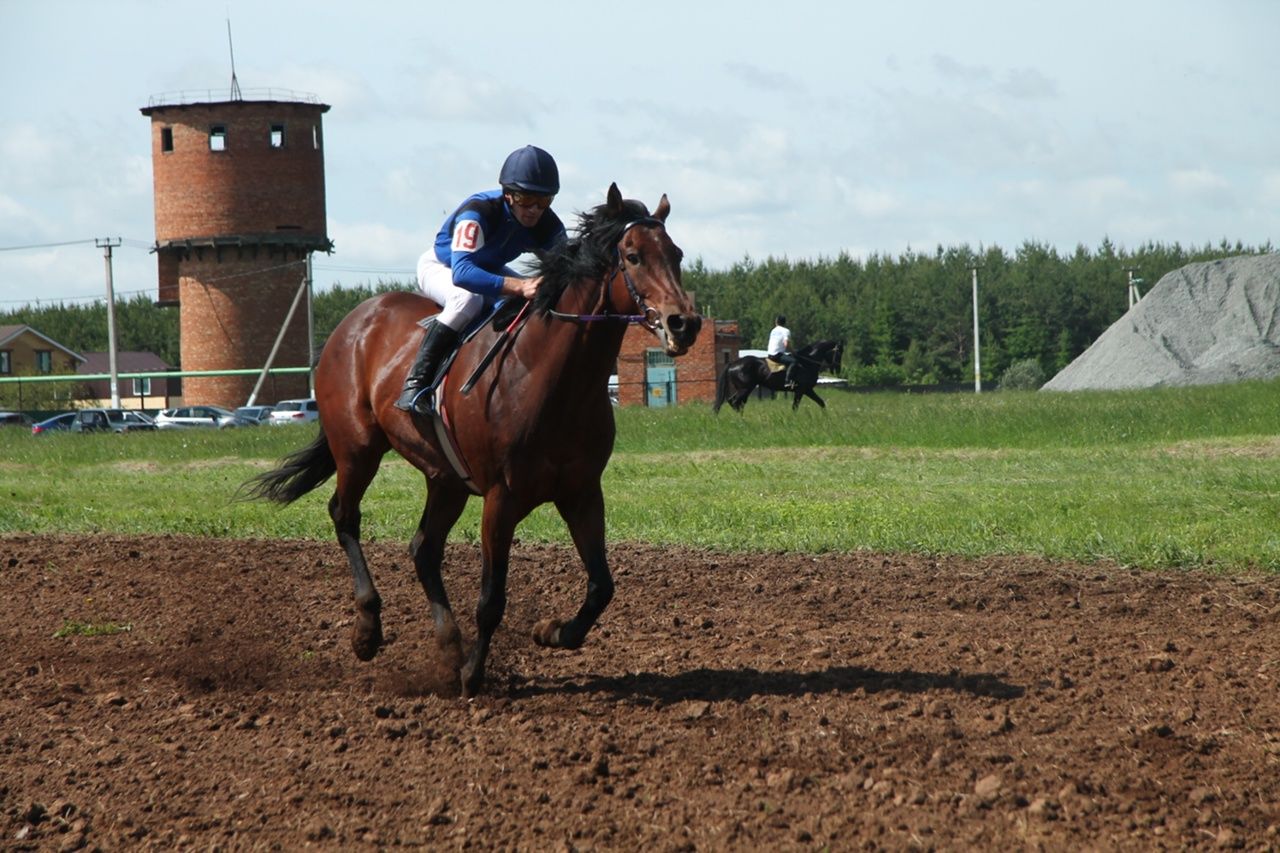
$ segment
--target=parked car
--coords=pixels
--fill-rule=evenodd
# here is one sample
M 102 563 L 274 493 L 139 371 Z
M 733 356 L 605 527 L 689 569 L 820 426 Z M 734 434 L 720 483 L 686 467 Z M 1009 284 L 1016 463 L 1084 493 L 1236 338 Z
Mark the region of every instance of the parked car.
M 280 401 L 275 406 L 270 416 L 271 425 L 298 424 L 317 420 L 319 416 L 317 402 L 313 397 L 304 399 L 293 399 Z
M 250 421 L 225 408 L 214 406 L 187 406 L 162 410 L 155 416 L 156 426 L 161 429 L 186 428 L 225 428 L 251 425 Z
M 0 427 L 9 426 L 17 426 L 30 427 L 34 420 L 29 416 L 23 413 L 6 411 L 0 411 Z
M 155 421 L 142 412 L 131 410 L 103 408 L 92 408 L 76 411 L 76 416 L 71 425 L 71 430 L 77 432 L 109 431 L 119 433 L 138 431 L 153 431 L 157 429 Z
M 240 417 L 257 424 L 268 422 L 274 407 L 269 405 L 254 405 L 252 406 L 242 406 L 235 409 L 235 414 Z
M 65 431 L 70 430 L 72 423 L 76 417 L 77 412 L 66 412 L 32 424 L 31 429 L 32 434 L 38 435 L 52 432 Z

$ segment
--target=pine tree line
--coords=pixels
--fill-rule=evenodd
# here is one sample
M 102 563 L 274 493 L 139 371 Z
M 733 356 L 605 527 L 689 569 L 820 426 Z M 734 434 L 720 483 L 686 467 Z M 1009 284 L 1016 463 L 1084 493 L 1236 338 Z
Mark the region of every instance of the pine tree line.
M 1041 243 L 1027 242 L 1011 254 L 999 248 L 939 247 L 931 254 L 909 251 L 895 257 L 874 255 L 862 261 L 845 255 L 816 261 L 744 260 L 723 271 L 710 271 L 697 261 L 685 268 L 685 288 L 696 291 L 699 307 L 714 318 L 738 320 L 744 346 L 764 348 L 776 314 L 785 315 L 797 346 L 825 338 L 845 342 L 845 376 L 858 385 L 936 384 L 969 381 L 973 376 L 973 325 L 972 268 L 978 267 L 981 369 L 984 380 L 998 380 L 1012 364 L 1033 360 L 1048 377 L 1067 365 L 1127 311 L 1129 270 L 1144 281 L 1139 287 L 1144 294 L 1164 275 L 1189 263 L 1274 251 L 1269 244 L 1256 248 L 1237 243 L 1197 248 L 1151 243 L 1127 252 L 1106 241 L 1094 252 L 1081 245 L 1069 256 Z
M 1165 274 L 1193 262 L 1274 251 L 1269 244 L 1250 248 L 1239 243 L 1197 248 L 1151 243 L 1128 252 L 1105 240 L 1096 251 L 1080 246 L 1068 256 L 1038 242 L 1027 242 L 1010 254 L 999 248 L 939 247 L 931 254 L 909 251 L 895 257 L 875 254 L 862 261 L 845 255 L 820 260 L 744 259 L 725 270 L 709 270 L 699 258 L 684 268 L 684 285 L 696 294 L 700 309 L 718 319 L 738 320 L 744 346 L 763 348 L 775 316 L 784 313 L 798 345 L 825 338 L 845 342 L 845 374 L 858 385 L 959 383 L 972 378 L 972 268 L 978 267 L 982 378 L 996 380 L 1014 363 L 1033 361 L 1050 377 L 1071 361 L 1127 310 L 1129 269 L 1142 279 L 1144 294 Z M 108 349 L 105 302 L 78 305 L 44 305 L 0 313 L 0 325 L 26 324 L 77 353 Z M 180 368 L 178 314 L 175 309 L 156 307 L 150 297 L 139 295 L 117 304 L 118 349 L 150 351 Z M 358 303 L 379 292 L 412 287 L 408 282 L 382 281 L 372 285 L 340 286 L 315 294 L 315 331 L 321 342 Z

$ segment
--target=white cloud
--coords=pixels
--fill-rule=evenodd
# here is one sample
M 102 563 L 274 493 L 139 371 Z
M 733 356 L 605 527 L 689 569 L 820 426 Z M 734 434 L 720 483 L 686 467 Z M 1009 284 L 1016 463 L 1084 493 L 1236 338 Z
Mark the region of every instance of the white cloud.
M 1105 175 L 1081 179 L 1070 183 L 1066 188 L 1066 193 L 1070 199 L 1087 208 L 1094 209 L 1111 207 L 1133 203 L 1140 199 L 1140 195 L 1129 181 L 1123 177 L 1111 175 Z
M 1210 169 L 1203 168 L 1176 170 L 1169 174 L 1168 182 L 1176 197 L 1189 203 L 1216 208 L 1226 208 L 1232 205 L 1234 198 L 1234 192 L 1231 183 L 1222 175 Z
M 1019 99 L 1044 99 L 1055 98 L 1060 94 L 1057 82 L 1034 68 L 1019 68 L 1009 70 L 999 84 L 998 91 L 1011 97 Z
M 289 65 L 260 74 L 265 79 L 273 80 L 273 84 L 300 93 L 314 94 L 321 102 L 332 106 L 335 116 L 340 115 L 344 121 L 367 119 L 384 111 L 385 106 L 377 91 L 362 76 L 353 74 L 349 70 L 341 71 L 327 65 Z
M 1260 183 L 1260 189 L 1263 203 L 1273 207 L 1280 206 L 1280 171 L 1268 173 L 1262 176 Z
M 0 184 L 9 189 L 32 189 L 50 185 L 56 181 L 61 166 L 67 165 L 74 152 L 68 149 L 63 134 L 49 132 L 48 128 L 42 129 L 31 123 L 19 122 L 0 124 Z
M 877 218 L 891 215 L 903 209 L 903 201 L 895 194 L 887 190 L 867 187 L 848 186 L 842 179 L 839 183 L 845 203 L 851 207 L 858 215 L 869 218 Z
M 378 272 L 385 271 L 388 276 L 405 275 L 415 268 L 418 256 L 429 246 L 435 234 L 423 234 L 415 231 L 400 229 L 376 222 L 343 222 L 330 219 L 328 225 L 329 235 L 336 245 L 334 254 L 323 259 L 317 256 L 316 263 L 348 267 L 359 267 L 374 271 L 368 274 L 376 278 Z M 365 274 L 353 274 L 362 281 Z M 351 278 L 352 274 L 344 274 L 339 278 Z
M 801 94 L 805 88 L 802 83 L 789 74 L 750 63 L 732 62 L 724 66 L 731 76 L 738 78 L 752 88 L 764 91 L 792 95 Z
M 508 85 L 501 80 L 482 72 L 441 68 L 429 71 L 419 80 L 417 103 L 410 107 L 424 118 L 440 122 L 458 121 L 473 122 L 488 125 L 518 123 L 531 127 L 533 117 L 546 111 L 546 105 L 542 98 L 520 87 Z

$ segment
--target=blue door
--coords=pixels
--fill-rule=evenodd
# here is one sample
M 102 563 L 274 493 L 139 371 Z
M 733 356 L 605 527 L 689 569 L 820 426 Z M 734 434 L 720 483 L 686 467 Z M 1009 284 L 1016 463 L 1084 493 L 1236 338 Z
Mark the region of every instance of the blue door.
M 651 407 L 671 406 L 677 403 L 677 387 L 676 366 L 674 360 L 659 349 L 648 349 L 646 353 L 646 404 Z

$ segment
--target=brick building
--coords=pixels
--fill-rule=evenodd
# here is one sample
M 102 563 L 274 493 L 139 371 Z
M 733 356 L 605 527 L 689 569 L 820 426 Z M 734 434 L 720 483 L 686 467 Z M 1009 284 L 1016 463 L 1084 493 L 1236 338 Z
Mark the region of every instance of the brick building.
M 151 119 L 159 303 L 179 306 L 181 367 L 185 371 L 251 370 L 263 368 L 290 311 L 297 301 L 272 367 L 307 367 L 311 361 L 311 343 L 306 298 L 307 261 L 311 252 L 332 250 L 326 227 L 322 116 L 330 107 L 308 96 L 194 103 L 180 95 L 156 97 L 141 113 Z M 232 407 L 245 403 L 258 379 L 251 375 L 188 377 L 184 383 L 184 402 Z M 274 375 L 260 394 L 266 400 L 307 396 L 309 384 L 306 374 Z
M 715 399 L 717 377 L 727 364 L 737 358 L 741 342 L 737 321 L 722 321 L 704 316 L 702 329 L 695 344 L 688 353 L 675 359 L 668 358 L 651 334 L 638 326 L 630 327 L 625 336 L 617 364 L 619 405 L 661 406 L 703 401 L 709 403 Z

